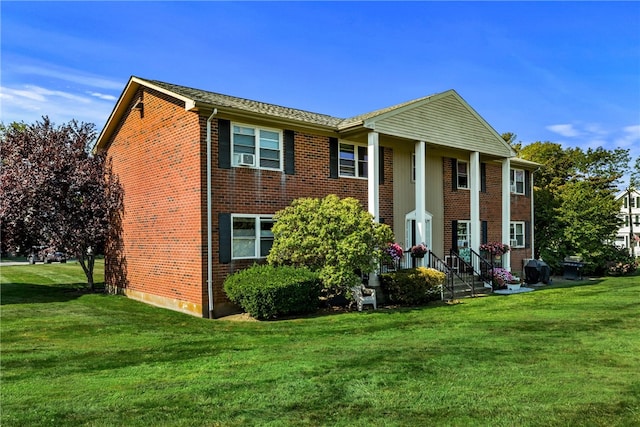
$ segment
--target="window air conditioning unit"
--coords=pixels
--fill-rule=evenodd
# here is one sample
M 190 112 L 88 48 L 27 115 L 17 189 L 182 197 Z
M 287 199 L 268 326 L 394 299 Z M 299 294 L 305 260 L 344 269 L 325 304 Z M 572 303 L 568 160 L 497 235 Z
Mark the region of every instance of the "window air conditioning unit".
M 518 240 L 510 240 L 510 245 L 511 247 L 515 247 L 518 246 Z
M 244 153 L 240 154 L 236 154 L 236 164 L 240 166 L 255 166 L 255 155 L 253 154 L 249 154 Z

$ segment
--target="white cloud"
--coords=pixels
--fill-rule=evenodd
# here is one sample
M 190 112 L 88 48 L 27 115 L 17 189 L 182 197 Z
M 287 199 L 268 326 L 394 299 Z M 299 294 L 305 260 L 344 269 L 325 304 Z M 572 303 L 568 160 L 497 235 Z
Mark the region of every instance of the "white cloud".
M 631 147 L 635 148 L 635 143 L 640 141 L 640 125 L 630 125 L 632 126 L 627 126 L 623 128 L 623 135 L 615 141 L 616 145 L 623 147 Z
M 123 82 L 115 81 L 83 73 L 77 70 L 58 67 L 49 65 L 45 66 L 24 65 L 20 66 L 16 66 L 14 72 L 17 74 L 42 76 L 61 80 L 80 85 L 104 89 L 115 90 L 121 91 L 123 87 Z
M 118 98 L 112 95 L 104 94 L 97 92 L 86 92 L 90 95 L 94 97 L 109 101 L 116 101 L 117 99 Z
M 564 137 L 573 137 L 580 136 L 582 133 L 575 129 L 572 124 L 558 124 L 554 125 L 550 125 L 545 128 Z
M 102 126 L 113 106 L 113 102 L 100 97 L 92 97 L 67 91 L 51 89 L 35 85 L 24 85 L 14 87 L 0 86 L 1 115 L 3 123 L 19 122 L 32 123 L 46 116 L 58 123 L 67 122 L 73 119 L 94 123 L 98 126 Z

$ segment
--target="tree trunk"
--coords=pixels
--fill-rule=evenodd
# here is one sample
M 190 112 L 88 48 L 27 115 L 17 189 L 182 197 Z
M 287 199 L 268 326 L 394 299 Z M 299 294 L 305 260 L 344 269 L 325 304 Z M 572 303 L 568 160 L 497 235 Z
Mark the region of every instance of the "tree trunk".
M 95 256 L 92 254 L 86 255 L 85 253 L 81 253 L 78 257 L 80 263 L 86 276 L 89 287 L 92 292 L 95 290 L 94 283 L 93 273 L 95 260 Z

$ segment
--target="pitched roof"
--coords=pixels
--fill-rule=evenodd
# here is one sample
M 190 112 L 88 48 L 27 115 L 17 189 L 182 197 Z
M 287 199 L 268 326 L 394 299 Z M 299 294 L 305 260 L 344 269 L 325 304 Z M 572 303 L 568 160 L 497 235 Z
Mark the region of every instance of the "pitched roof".
M 156 86 L 193 100 L 197 103 L 210 104 L 219 107 L 226 107 L 264 115 L 332 127 L 337 127 L 343 119 L 338 118 L 327 115 L 251 100 L 193 88 L 172 84 L 155 80 L 151 80 L 139 79 L 147 82 L 154 86 Z
M 137 79 L 192 100 L 197 103 L 210 104 L 219 107 L 227 107 L 253 113 L 292 120 L 296 120 L 308 123 L 332 127 L 338 129 L 343 129 L 363 123 L 367 119 L 373 118 L 425 100 L 435 95 L 430 95 L 348 118 L 340 118 L 328 115 L 246 99 L 218 93 L 164 82 L 156 80 L 149 80 L 138 78 Z
M 417 112 L 436 100 L 454 98 L 459 99 L 463 110 L 476 118 L 484 137 L 480 139 L 482 143 L 489 143 L 493 148 L 489 152 L 510 157 L 515 154 L 512 149 L 455 91 L 451 90 L 419 98 L 349 118 L 343 118 L 236 97 L 175 84 L 132 76 L 119 99 L 96 142 L 96 149 L 107 143 L 122 117 L 126 112 L 124 108 L 131 101 L 139 86 L 146 86 L 183 101 L 187 110 L 209 109 L 215 108 L 241 115 L 252 115 L 266 117 L 284 121 L 295 122 L 301 126 L 319 128 L 332 132 L 342 133 L 347 130 L 360 127 L 372 129 L 391 124 L 393 120 L 402 122 L 395 134 L 392 129 L 389 134 L 421 139 L 428 139 L 438 144 L 465 149 L 471 149 L 465 145 L 465 141 L 459 130 L 460 125 L 455 121 L 454 128 L 444 129 L 445 134 L 454 133 L 447 138 L 436 135 L 426 135 L 411 133 L 411 127 L 424 127 L 422 120 L 404 116 L 412 111 Z M 486 151 L 485 147 L 478 146 L 479 150 Z

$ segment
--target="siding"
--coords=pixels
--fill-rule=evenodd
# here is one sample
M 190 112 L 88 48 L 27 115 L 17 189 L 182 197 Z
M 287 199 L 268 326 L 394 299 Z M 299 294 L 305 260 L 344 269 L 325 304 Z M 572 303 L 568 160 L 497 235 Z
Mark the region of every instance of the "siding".
M 415 183 L 411 181 L 411 156 L 413 152 L 413 145 L 404 145 L 400 148 L 394 148 L 394 155 L 395 161 L 393 167 L 395 180 L 393 193 L 395 197 L 394 208 L 394 232 L 396 241 L 404 247 L 409 246 L 406 241 L 405 218 L 408 213 L 415 210 Z M 437 256 L 442 257 L 444 249 L 443 242 L 443 208 L 442 177 L 441 156 L 433 154 L 427 148 L 426 169 L 426 178 L 427 184 L 425 189 L 426 197 L 426 210 L 432 214 L 432 245 L 431 249 Z
M 432 100 L 426 101 L 422 104 L 413 108 L 404 110 L 394 115 L 389 115 L 373 121 L 377 132 L 415 140 L 422 140 L 433 144 L 470 151 L 477 151 L 481 153 L 505 157 L 510 157 L 510 150 L 488 126 L 461 101 L 453 94 Z

